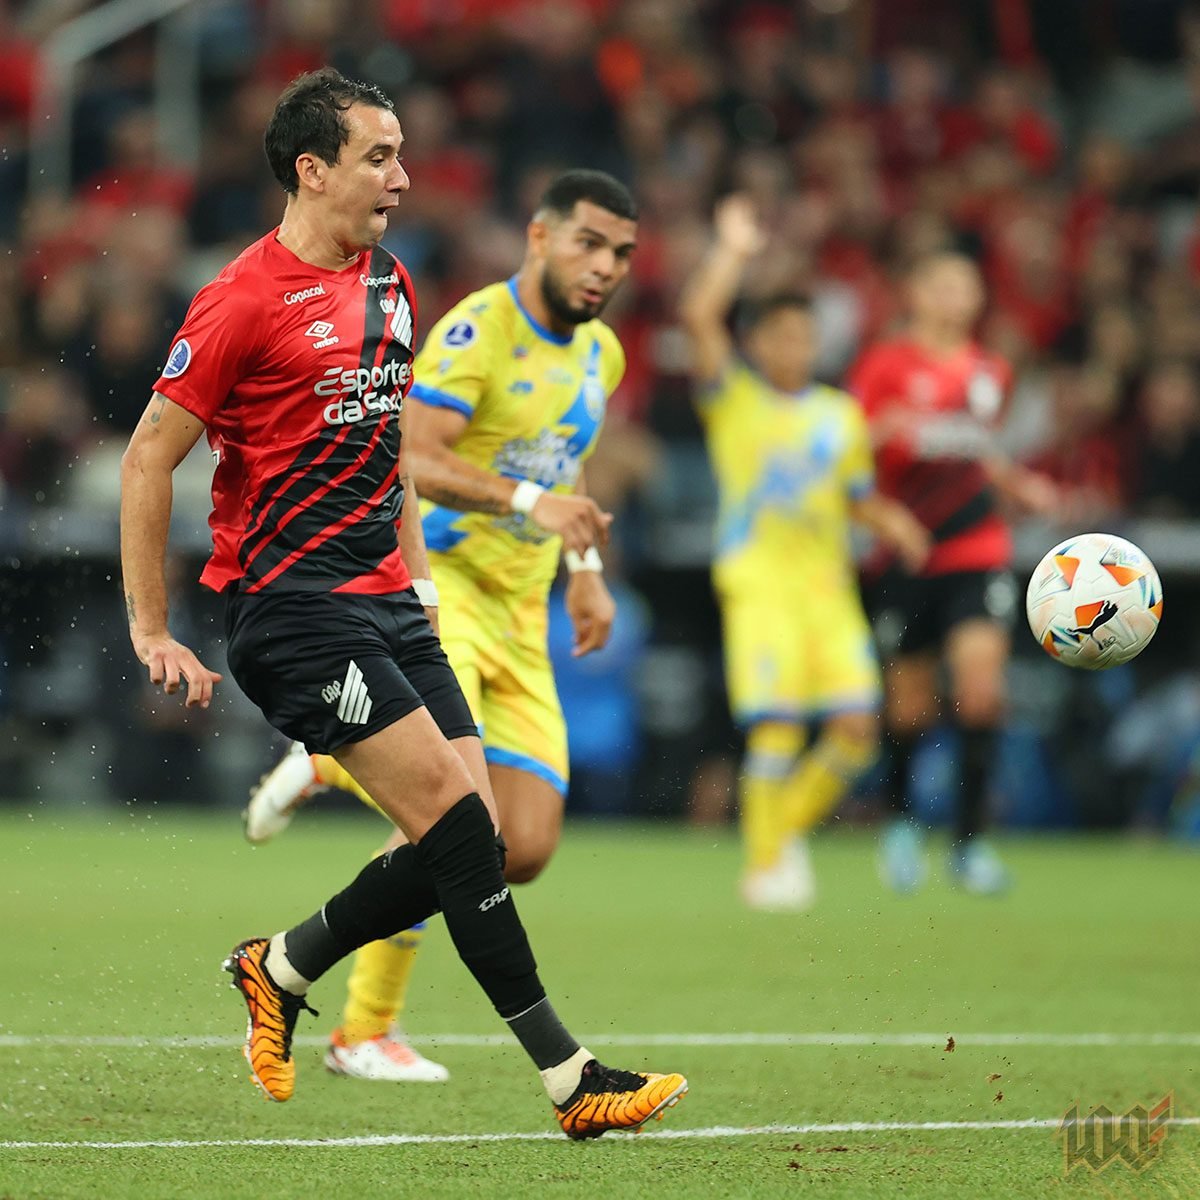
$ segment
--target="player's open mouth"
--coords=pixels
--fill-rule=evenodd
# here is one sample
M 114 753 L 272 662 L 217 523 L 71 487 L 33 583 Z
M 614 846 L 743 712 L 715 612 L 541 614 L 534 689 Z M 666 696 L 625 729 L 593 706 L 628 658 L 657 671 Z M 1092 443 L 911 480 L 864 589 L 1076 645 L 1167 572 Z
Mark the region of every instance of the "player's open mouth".
M 582 295 L 584 302 L 588 304 L 598 304 L 603 302 L 604 298 L 604 293 L 598 290 L 584 288 Z

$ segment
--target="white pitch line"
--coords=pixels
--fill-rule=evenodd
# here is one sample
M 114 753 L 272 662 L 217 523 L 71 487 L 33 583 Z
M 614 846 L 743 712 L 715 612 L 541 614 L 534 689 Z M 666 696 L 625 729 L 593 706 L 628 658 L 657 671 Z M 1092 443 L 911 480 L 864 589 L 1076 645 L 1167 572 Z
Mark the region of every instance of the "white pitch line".
M 411 1145 L 472 1144 L 476 1143 L 566 1141 L 560 1132 L 540 1131 L 536 1132 L 499 1132 L 472 1134 L 402 1134 L 331 1138 L 156 1140 L 112 1142 L 90 1141 L 0 1141 L 0 1150 L 92 1149 L 99 1150 L 222 1148 L 367 1148 Z M 964 1131 L 1011 1131 L 1057 1129 L 1062 1118 L 1030 1118 L 993 1121 L 862 1122 L 843 1122 L 787 1125 L 777 1124 L 751 1127 L 721 1126 L 687 1129 L 668 1129 L 640 1134 L 617 1141 L 722 1139 L 774 1135 L 801 1136 L 823 1134 Z M 1170 1118 L 1165 1124 L 1176 1126 L 1200 1126 L 1200 1117 Z
M 950 1031 L 938 1033 L 853 1032 L 777 1033 L 707 1033 L 583 1034 L 581 1039 L 589 1045 L 612 1047 L 773 1047 L 828 1047 L 851 1046 L 910 1047 L 944 1046 Z M 1016 1032 L 1012 1033 L 952 1033 L 957 1046 L 991 1048 L 1016 1046 L 1109 1047 L 1200 1046 L 1200 1033 L 1080 1033 Z M 18 1048 L 39 1046 L 192 1049 L 240 1047 L 244 1037 L 224 1035 L 189 1035 L 167 1036 L 106 1035 L 0 1034 L 0 1048 Z M 412 1035 L 413 1043 L 434 1046 L 491 1047 L 514 1045 L 511 1035 L 502 1034 L 446 1034 Z M 297 1046 L 323 1046 L 328 1039 L 314 1034 L 295 1037 Z

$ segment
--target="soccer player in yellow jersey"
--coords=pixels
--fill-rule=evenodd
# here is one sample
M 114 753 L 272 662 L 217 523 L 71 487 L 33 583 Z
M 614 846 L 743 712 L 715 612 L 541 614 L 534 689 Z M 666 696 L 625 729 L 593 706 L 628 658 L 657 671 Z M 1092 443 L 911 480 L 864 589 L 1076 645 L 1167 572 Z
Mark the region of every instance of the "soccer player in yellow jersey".
M 858 592 L 850 538 L 850 523 L 857 520 L 894 545 L 906 562 L 916 567 L 929 551 L 928 534 L 906 509 L 875 492 L 869 436 L 863 415 L 853 397 L 810 379 L 816 348 L 814 322 L 807 301 L 800 295 L 774 295 L 755 305 L 738 347 L 725 326 L 747 263 L 763 250 L 766 242 L 750 200 L 735 194 L 717 206 L 715 245 L 684 291 L 681 314 L 691 342 L 697 402 L 720 492 L 714 580 L 722 612 L 728 690 L 732 712 L 748 734 L 739 795 L 747 863 L 741 889 L 750 907 L 794 911 L 811 906 L 815 893 L 804 835 L 834 808 L 875 755 L 882 680 Z M 805 750 L 808 727 L 820 722 L 816 744 Z
M 598 558 L 611 520 L 586 494 L 582 467 L 599 437 L 607 400 L 624 374 L 625 358 L 614 332 L 597 317 L 628 271 L 636 237 L 636 206 L 625 186 L 603 172 L 578 170 L 562 174 L 549 186 L 527 230 L 527 255 L 517 275 L 467 296 L 433 327 L 415 361 L 408 430 L 413 480 L 419 495 L 433 583 L 416 581 L 423 599 L 437 603 L 442 642 L 481 731 L 507 853 L 506 880 L 516 883 L 532 881 L 545 866 L 559 841 L 568 773 L 566 731 L 547 654 L 548 592 L 563 553 L 570 573 L 566 597 L 580 656 L 605 645 L 616 612 Z M 371 1079 L 436 1081 L 447 1078 L 446 1069 L 416 1053 L 395 1027 L 421 933 L 418 928 L 358 951 L 342 1025 L 333 1035 L 325 1064 L 334 1072 Z M 258 787 L 246 812 L 249 839 L 264 842 L 286 825 L 294 808 L 316 787 L 334 785 L 371 799 L 331 757 L 310 757 L 297 745 Z

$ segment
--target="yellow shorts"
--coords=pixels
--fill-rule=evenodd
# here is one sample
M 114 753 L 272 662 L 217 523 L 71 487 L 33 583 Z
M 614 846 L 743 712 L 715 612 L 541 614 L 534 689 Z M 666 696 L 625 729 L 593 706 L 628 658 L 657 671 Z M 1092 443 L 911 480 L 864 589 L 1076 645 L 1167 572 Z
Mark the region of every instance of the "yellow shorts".
M 525 770 L 550 782 L 561 794 L 566 794 L 569 772 L 566 728 L 547 651 L 548 609 L 542 592 L 519 595 L 488 591 L 465 573 L 449 565 L 441 555 L 430 553 L 431 572 L 439 593 L 439 623 L 442 643 L 481 732 L 487 762 Z
M 871 631 L 856 592 L 788 599 L 764 586 L 762 593 L 726 593 L 721 599 L 727 686 L 731 711 L 740 725 L 749 725 L 765 720 L 808 720 L 842 712 L 878 710 L 881 702 L 881 675 Z

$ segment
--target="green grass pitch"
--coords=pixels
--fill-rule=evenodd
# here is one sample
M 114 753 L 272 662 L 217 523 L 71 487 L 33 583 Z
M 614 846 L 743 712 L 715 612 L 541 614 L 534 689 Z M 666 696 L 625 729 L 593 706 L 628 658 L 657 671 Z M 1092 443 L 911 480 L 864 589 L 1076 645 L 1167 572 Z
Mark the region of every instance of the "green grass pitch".
M 407 1023 L 413 1037 L 457 1036 L 423 1046 L 453 1071 L 448 1085 L 377 1085 L 329 1077 L 321 1068 L 319 1039 L 337 1020 L 346 966 L 319 982 L 311 996 L 322 1018 L 301 1015 L 297 1095 L 288 1105 L 267 1104 L 252 1086 L 234 1041 L 244 1030 L 244 1007 L 218 966 L 234 942 L 299 920 L 345 882 L 385 833 L 383 823 L 359 815 L 307 814 L 278 842 L 255 850 L 243 844 L 236 816 L 127 809 L 84 818 L 41 808 L 0 813 L 0 1198 L 522 1196 L 922 1197 L 1195 1196 L 1200 1189 L 1200 1130 L 1185 1121 L 1200 1112 L 1196 859 L 1186 848 L 1127 840 L 1012 840 L 1003 846 L 1018 883 L 1005 899 L 974 899 L 949 890 L 939 869 L 920 895 L 898 899 L 877 883 L 870 837 L 836 830 L 819 837 L 813 852 L 822 894 L 816 911 L 803 917 L 747 914 L 734 899 L 739 850 L 732 833 L 659 826 L 570 825 L 551 870 L 517 897 L 548 989 L 561 1014 L 601 1058 L 623 1067 L 684 1071 L 692 1093 L 644 1134 L 576 1145 L 559 1136 L 536 1078 L 459 962 L 435 918 L 414 983 Z M 1070 1105 L 1148 1106 L 1171 1091 L 1177 1118 L 1156 1161 L 1138 1175 L 1118 1162 L 1096 1177 L 1079 1168 L 1067 1176 L 1053 1125 L 1005 1128 L 1003 1122 L 1056 1122 Z

